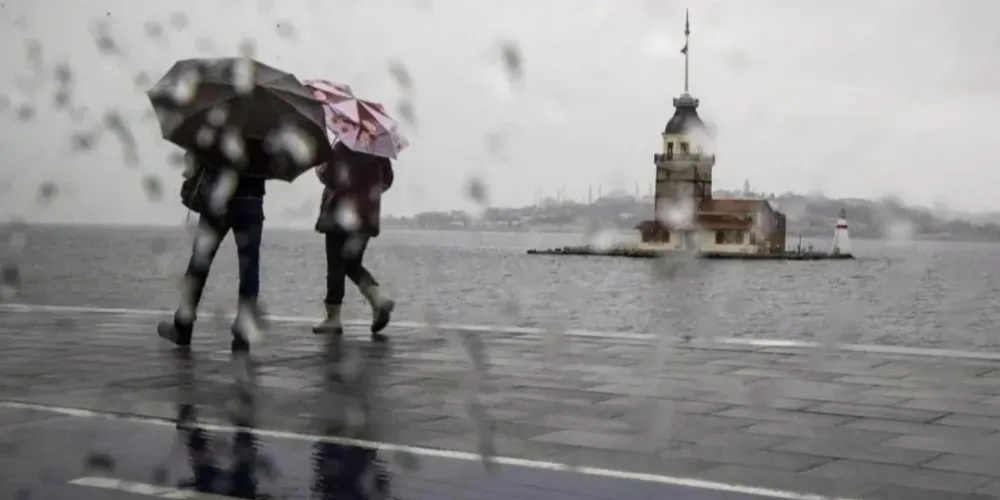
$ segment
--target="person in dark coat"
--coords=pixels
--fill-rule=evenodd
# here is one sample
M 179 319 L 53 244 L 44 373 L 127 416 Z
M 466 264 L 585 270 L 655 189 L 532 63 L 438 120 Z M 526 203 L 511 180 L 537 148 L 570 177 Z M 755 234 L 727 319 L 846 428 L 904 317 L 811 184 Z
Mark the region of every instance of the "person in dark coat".
M 263 141 L 249 140 L 245 145 L 244 158 L 235 166 L 216 149 L 192 150 L 187 152 L 189 167 L 197 177 L 184 182 L 197 184 L 189 190 L 182 186 L 182 198 L 186 206 L 200 213 L 193 249 L 184 277 L 182 300 L 171 321 L 159 322 L 157 332 L 160 337 L 180 347 L 190 346 L 197 310 L 215 255 L 228 232 L 233 231 L 239 262 L 239 303 L 237 317 L 232 329 L 231 350 L 243 352 L 249 349 L 247 337 L 241 326 L 246 316 L 255 314 L 260 287 L 260 252 L 264 214 L 265 177 L 253 173 L 262 170 L 269 161 L 279 161 L 267 151 Z
M 345 278 L 350 278 L 357 286 L 372 308 L 372 341 L 383 342 L 388 338 L 381 332 L 389 323 L 395 302 L 381 295 L 378 282 L 363 265 L 363 257 L 370 239 L 380 234 L 381 195 L 390 188 L 394 177 L 391 160 L 353 151 L 339 142 L 333 148 L 326 162 L 315 170 L 324 186 L 320 212 L 315 228 L 317 232 L 324 234 L 327 270 L 324 320 L 313 328 L 314 333 L 339 335 L 343 333 L 341 321 L 341 310 L 345 289 Z

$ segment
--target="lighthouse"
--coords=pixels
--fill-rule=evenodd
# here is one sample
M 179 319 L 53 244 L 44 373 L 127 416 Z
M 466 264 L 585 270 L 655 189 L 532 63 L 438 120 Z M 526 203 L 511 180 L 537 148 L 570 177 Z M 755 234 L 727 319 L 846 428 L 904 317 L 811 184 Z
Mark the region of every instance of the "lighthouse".
M 851 255 L 850 241 L 847 221 L 846 218 L 846 209 L 841 209 L 836 225 L 831 254 L 834 255 Z

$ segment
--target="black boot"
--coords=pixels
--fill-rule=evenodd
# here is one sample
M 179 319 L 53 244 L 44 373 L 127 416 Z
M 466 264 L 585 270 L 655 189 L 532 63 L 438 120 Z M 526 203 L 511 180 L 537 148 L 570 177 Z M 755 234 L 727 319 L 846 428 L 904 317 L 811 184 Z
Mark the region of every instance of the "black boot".
M 157 325 L 157 332 L 158 336 L 172 343 L 178 347 L 190 347 L 193 327 L 193 324 L 184 324 L 176 320 L 176 318 L 172 321 L 162 321 Z

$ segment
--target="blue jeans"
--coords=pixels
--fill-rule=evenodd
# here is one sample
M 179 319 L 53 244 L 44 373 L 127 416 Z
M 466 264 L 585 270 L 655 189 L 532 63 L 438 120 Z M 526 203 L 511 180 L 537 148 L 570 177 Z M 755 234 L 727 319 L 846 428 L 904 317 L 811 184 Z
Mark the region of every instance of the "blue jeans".
M 239 260 L 239 296 L 241 303 L 256 303 L 260 287 L 260 250 L 264 217 L 262 198 L 236 198 L 229 202 L 225 215 L 219 217 L 201 214 L 198 225 L 198 233 L 193 244 L 192 255 L 185 274 L 189 294 L 185 299 L 186 305 L 190 307 L 192 314 L 197 310 L 215 256 L 222 241 L 230 230 L 233 232 Z

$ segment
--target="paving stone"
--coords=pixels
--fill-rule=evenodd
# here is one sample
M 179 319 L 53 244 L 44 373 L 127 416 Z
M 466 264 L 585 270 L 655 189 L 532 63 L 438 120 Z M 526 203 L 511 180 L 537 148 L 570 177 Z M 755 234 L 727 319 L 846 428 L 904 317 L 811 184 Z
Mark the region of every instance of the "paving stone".
M 963 414 L 952 414 L 934 422 L 937 424 L 961 427 L 968 427 L 972 428 L 996 430 L 1000 431 L 1000 418 L 984 416 Z
M 788 471 L 802 471 L 810 469 L 831 459 L 827 457 L 819 457 L 805 454 L 744 449 L 736 449 L 728 447 L 718 447 L 693 444 L 678 444 L 663 452 L 664 457 L 700 460 L 725 464 L 752 466 L 766 469 Z
M 667 407 L 673 411 L 689 414 L 707 414 L 714 413 L 732 406 L 726 403 L 712 403 L 669 398 L 659 398 L 658 400 L 665 402 Z M 601 402 L 600 405 L 613 406 L 625 408 L 634 408 L 643 401 L 648 399 L 640 396 L 628 396 L 626 397 L 616 398 Z
M 814 476 L 883 483 L 888 483 L 924 489 L 946 491 L 960 493 L 972 493 L 989 483 L 990 479 L 984 476 L 963 473 L 939 471 L 900 466 L 853 460 L 832 460 L 807 471 L 803 474 Z
M 725 433 L 712 433 L 705 435 L 693 435 L 688 436 L 678 435 L 672 435 L 671 439 L 679 441 L 685 441 L 705 446 L 759 450 L 770 449 L 790 441 L 794 437 L 776 435 L 754 434 L 743 431 L 734 431 Z
M 862 392 L 866 394 L 896 398 L 901 401 L 913 399 L 928 400 L 975 402 L 985 402 L 986 395 L 978 394 L 961 393 L 942 389 L 890 387 L 878 387 L 880 388 L 867 389 Z
M 978 439 L 994 435 L 998 432 L 988 429 L 948 426 L 935 423 L 918 423 L 868 418 L 859 418 L 859 419 L 844 423 L 840 427 L 852 429 L 858 429 L 874 431 L 880 431 L 897 435 L 905 434 L 963 440 Z
M 989 500 L 995 500 L 1000 498 L 1000 481 L 992 481 L 977 491 L 977 495 L 988 495 Z
M 962 472 L 987 476 L 1000 477 L 1000 459 L 992 459 L 951 454 L 945 454 L 920 465 L 924 468 L 958 472 Z
M 751 466 L 729 465 L 722 465 L 698 473 L 697 478 L 729 484 L 734 484 L 801 493 L 834 496 L 838 498 L 861 498 L 864 493 L 871 490 L 877 486 L 876 482 L 867 482 L 851 478 L 847 479 L 840 478 L 834 479 L 812 476 L 794 472 L 778 471 Z M 893 500 L 908 500 L 905 496 Z
M 996 490 L 1000 442 L 1000 374 L 995 362 L 833 350 L 777 349 L 765 353 L 751 346 L 705 346 L 670 348 L 653 376 L 642 372 L 649 357 L 649 342 L 569 337 L 558 367 L 548 364 L 537 336 L 509 334 L 481 336 L 488 361 L 487 385 L 474 396 L 489 416 L 485 432 L 471 418 L 463 383 L 472 372 L 465 353 L 451 347 L 440 335 L 413 328 L 399 335 L 388 358 L 368 369 L 364 392 L 343 385 L 329 390 L 323 380 L 326 363 L 321 340 L 302 334 L 302 326 L 273 322 L 270 336 L 281 340 L 256 349 L 262 421 L 272 428 L 317 433 L 332 422 L 329 403 L 367 397 L 370 423 L 356 432 L 371 439 L 476 452 L 484 441 L 499 455 L 672 475 L 855 498 L 904 500 L 965 498 L 983 500 Z M 23 399 L 59 405 L 173 417 L 182 391 L 176 377 L 178 370 L 166 350 L 148 348 L 153 335 L 135 335 L 149 329 L 150 319 L 125 315 L 77 314 L 72 328 L 55 329 L 51 315 L 8 313 L 0 309 L 0 343 L 5 346 L 5 362 L 0 368 L 0 399 Z M 196 338 L 197 379 L 217 381 L 197 394 L 208 420 L 225 422 L 230 360 L 225 334 Z M 363 327 L 350 326 L 344 342 L 357 352 L 370 352 Z M 963 490 L 954 498 L 941 489 Z M 110 324 L 96 333 L 97 323 Z
M 793 423 L 799 423 L 807 425 L 828 426 L 836 425 L 850 420 L 849 417 L 833 415 L 824 415 L 799 411 L 786 411 L 760 407 L 734 407 L 715 414 L 713 415 L 735 418 L 743 418 L 759 420 L 766 420 Z
M 864 500 L 997 500 L 997 497 L 980 492 L 972 493 L 960 493 L 937 490 L 917 488 L 899 485 L 887 484 L 880 485 L 864 493 Z
M 830 457 L 900 465 L 915 466 L 940 455 L 939 452 L 903 449 L 871 445 L 867 446 L 849 442 L 825 439 L 800 439 L 770 448 L 772 451 L 800 453 L 824 457 Z
M 951 413 L 986 416 L 1000 418 L 1000 406 L 972 402 L 952 401 L 928 399 L 911 399 L 898 404 L 898 408 L 906 408 L 938 411 Z
M 538 442 L 582 447 L 598 449 L 627 451 L 634 450 L 640 445 L 641 435 L 635 435 L 602 433 L 578 430 L 561 430 L 532 438 L 532 440 Z
M 990 438 L 974 439 L 964 439 L 933 437 L 916 435 L 905 435 L 879 443 L 883 446 L 919 450 L 935 451 L 941 453 L 950 453 L 983 457 L 1000 457 L 1000 443 L 995 439 Z
M 719 404 L 726 406 L 764 406 L 770 408 L 785 410 L 799 410 L 815 404 L 815 401 L 782 397 L 760 397 L 752 395 L 745 391 L 737 393 L 724 393 L 701 391 L 690 391 L 693 393 L 689 396 L 673 396 L 700 402 L 707 402 Z
M 873 430 L 868 430 L 849 428 L 842 426 L 814 426 L 802 424 L 769 422 L 754 425 L 745 429 L 746 432 L 767 435 L 814 439 L 833 440 L 848 443 L 855 443 L 867 445 L 876 444 L 901 435 L 897 433 Z
M 840 403 L 825 403 L 805 408 L 803 412 L 861 417 L 924 423 L 938 419 L 946 415 L 947 412 L 918 410 L 914 409 L 859 405 L 855 405 Z

